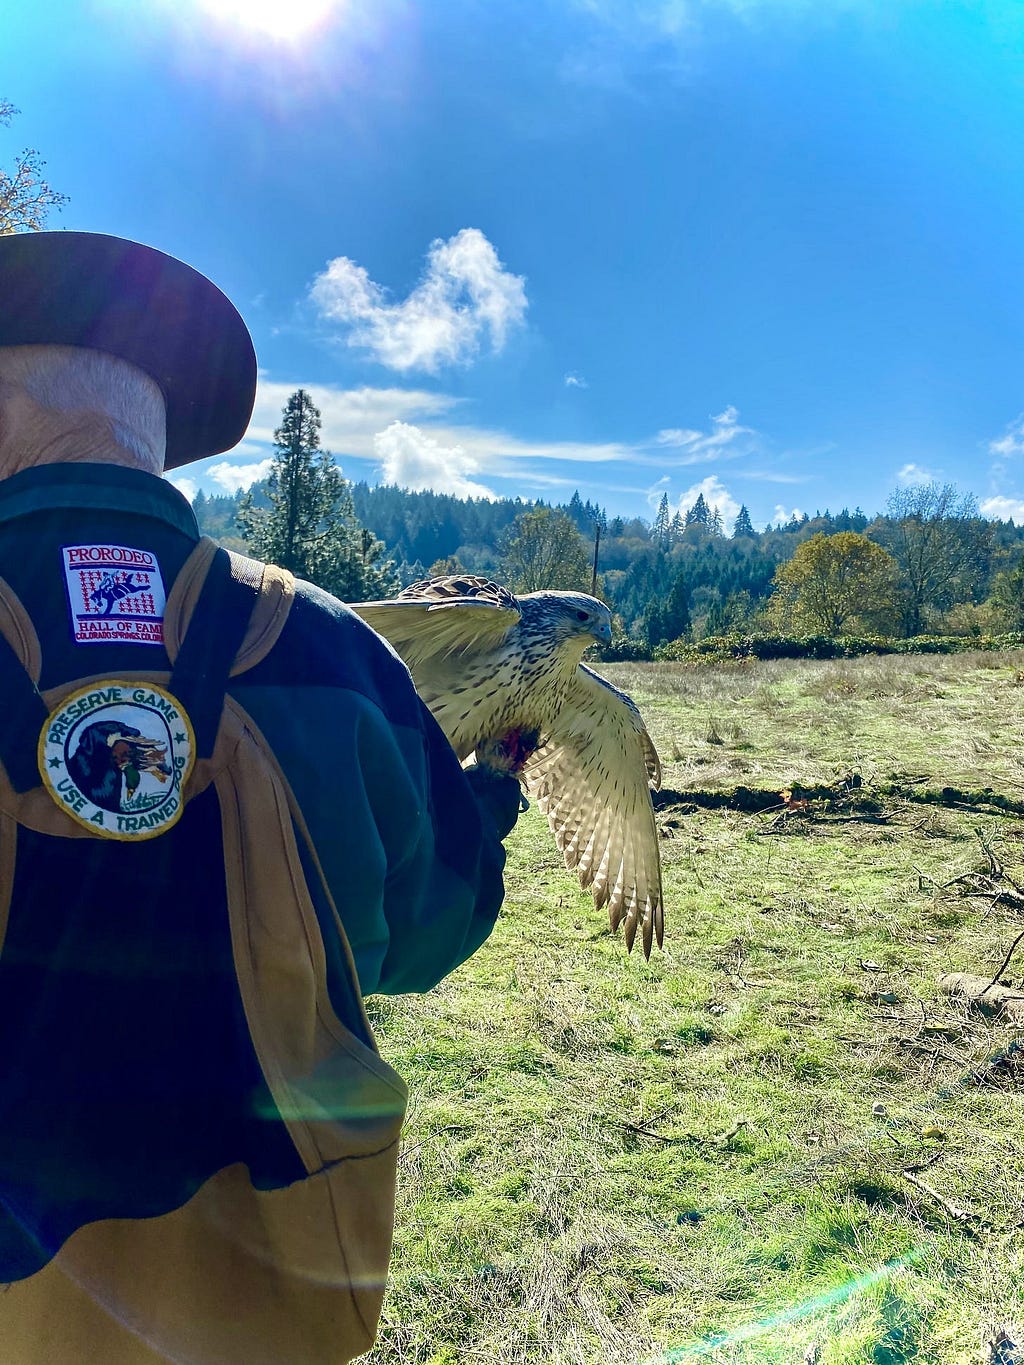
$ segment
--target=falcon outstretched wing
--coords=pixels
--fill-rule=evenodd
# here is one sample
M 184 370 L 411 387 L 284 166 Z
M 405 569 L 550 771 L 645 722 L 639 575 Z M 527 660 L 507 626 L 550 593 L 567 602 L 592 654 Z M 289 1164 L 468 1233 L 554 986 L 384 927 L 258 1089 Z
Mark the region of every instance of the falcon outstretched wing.
M 449 656 L 486 649 L 496 644 L 520 618 L 517 600 L 508 590 L 484 578 L 466 575 L 420 581 L 403 590 L 395 599 L 350 604 L 353 611 L 391 643 L 413 673 Z
M 568 868 L 577 870 L 583 888 L 591 887 L 597 908 L 607 904 L 612 929 L 623 922 L 626 945 L 631 948 L 639 926 L 645 955 L 649 957 L 654 938 L 662 946 L 663 920 L 660 849 L 648 783 L 660 787 L 660 760 L 633 700 L 581 664 L 569 694 L 541 748 L 527 763 L 524 775 L 528 788 L 547 819 Z

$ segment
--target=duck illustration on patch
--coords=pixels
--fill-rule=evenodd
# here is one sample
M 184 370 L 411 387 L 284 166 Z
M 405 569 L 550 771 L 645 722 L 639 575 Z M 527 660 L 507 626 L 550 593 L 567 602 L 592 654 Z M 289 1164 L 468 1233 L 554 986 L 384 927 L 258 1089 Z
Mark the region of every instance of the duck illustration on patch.
M 97 835 L 124 840 L 148 839 L 166 831 L 179 819 L 183 804 L 182 789 L 192 769 L 195 744 L 192 724 L 178 699 L 156 684 L 108 680 L 80 689 L 64 699 L 48 718 L 39 739 L 39 765 L 44 785 L 52 798 L 70 817 Z

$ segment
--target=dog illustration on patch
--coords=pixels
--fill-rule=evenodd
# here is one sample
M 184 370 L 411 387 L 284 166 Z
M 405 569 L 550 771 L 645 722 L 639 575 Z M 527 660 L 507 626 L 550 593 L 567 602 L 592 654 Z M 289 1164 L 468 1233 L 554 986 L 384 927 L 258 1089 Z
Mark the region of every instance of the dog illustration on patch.
M 80 791 L 98 806 L 112 812 L 120 812 L 130 808 L 144 773 L 150 773 L 163 785 L 171 775 L 171 767 L 167 760 L 167 745 L 158 740 L 145 737 L 137 728 L 119 722 L 99 721 L 86 726 L 81 732 L 76 750 L 67 760 L 67 771 Z

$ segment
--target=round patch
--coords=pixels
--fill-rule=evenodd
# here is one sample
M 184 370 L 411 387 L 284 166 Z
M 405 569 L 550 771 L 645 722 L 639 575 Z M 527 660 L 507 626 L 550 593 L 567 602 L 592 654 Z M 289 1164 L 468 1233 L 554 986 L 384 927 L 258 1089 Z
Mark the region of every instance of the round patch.
M 195 742 L 192 724 L 177 698 L 154 684 L 110 680 L 91 685 L 66 697 L 48 718 L 39 738 L 38 759 L 44 785 L 61 809 L 93 833 L 118 840 L 143 840 L 163 833 L 179 819 L 183 805 L 182 790 L 194 763 Z

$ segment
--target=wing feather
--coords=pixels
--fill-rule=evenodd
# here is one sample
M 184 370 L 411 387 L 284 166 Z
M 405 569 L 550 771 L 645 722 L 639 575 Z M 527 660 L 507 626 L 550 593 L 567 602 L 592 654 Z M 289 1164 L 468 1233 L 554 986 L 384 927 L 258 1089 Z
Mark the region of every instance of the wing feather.
M 648 783 L 660 784 L 660 765 L 654 745 L 632 700 L 583 665 L 542 746 L 528 763 L 524 775 L 528 789 L 547 819 L 568 868 L 575 869 L 583 887 L 591 890 L 597 907 L 607 906 L 612 929 L 623 923 L 627 947 L 632 947 L 638 928 L 647 957 L 655 940 L 663 942 L 663 909 L 659 843 Z
M 392 645 L 415 675 L 418 668 L 455 656 L 471 654 L 493 648 L 520 619 L 516 598 L 502 589 L 500 596 L 422 596 L 350 604 L 352 610 Z

